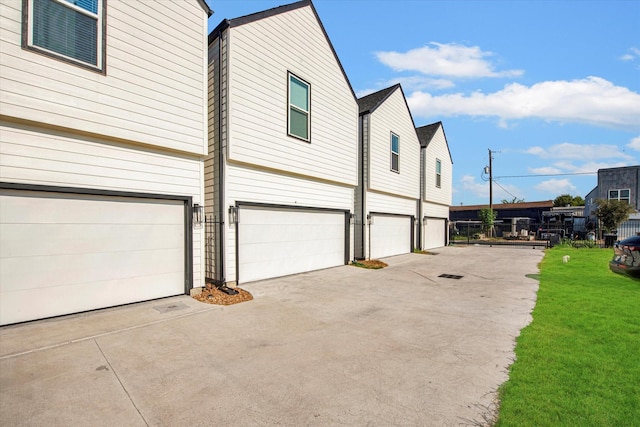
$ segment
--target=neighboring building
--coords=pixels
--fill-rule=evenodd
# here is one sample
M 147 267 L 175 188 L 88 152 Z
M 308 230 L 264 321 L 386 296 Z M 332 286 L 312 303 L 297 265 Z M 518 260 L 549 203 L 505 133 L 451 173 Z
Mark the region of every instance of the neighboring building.
M 413 120 L 400 85 L 396 85 L 358 99 L 360 119 L 360 139 L 359 184 L 356 190 L 356 204 L 355 257 L 359 259 L 378 258 L 412 252 L 415 246 L 415 225 L 420 186 L 420 145 Z
M 217 222 L 214 245 L 212 281 L 230 285 L 346 264 L 352 259 L 354 191 L 358 181 L 357 165 L 358 105 L 352 88 L 312 3 L 307 0 L 239 18 L 222 21 L 209 36 L 210 93 L 209 118 L 210 146 L 205 170 L 208 213 L 214 215 Z
M 453 163 L 442 122 L 437 122 L 416 129 L 421 146 L 420 165 L 420 211 L 417 217 L 421 219 L 421 225 L 419 229 L 419 237 L 420 247 L 425 250 L 446 246 L 448 242 L 448 223 L 450 207 L 452 200 L 452 187 Z
M 1 32 L 0 45 L 0 228 L 0 324 L 14 323 L 185 293 L 204 282 L 202 229 L 192 229 L 192 205 L 204 203 L 204 158 L 207 152 L 206 107 L 207 96 L 206 53 L 207 20 L 211 12 L 202 0 L 154 2 L 153 7 L 134 1 L 78 1 L 75 5 L 51 0 L 2 0 L 0 7 Z
M 636 212 L 631 214 L 629 220 L 622 224 L 618 229 L 618 238 L 622 239 L 628 237 L 635 235 L 640 231 L 640 214 L 637 212 L 640 208 L 640 165 L 634 166 L 600 169 L 598 170 L 597 181 L 597 186 L 585 196 L 585 215 L 588 219 L 588 222 L 594 225 L 598 223 L 596 216 L 597 200 L 618 200 L 625 201 L 632 205 Z
M 515 218 L 528 218 L 534 222 L 542 223 L 544 217 L 543 213 L 552 209 L 553 205 L 553 199 L 548 201 L 513 203 L 503 203 L 493 204 L 493 209 L 497 214 L 496 220 L 505 220 Z M 483 209 L 488 209 L 490 205 L 474 205 L 450 206 L 449 220 L 453 221 L 480 221 L 479 212 Z
M 620 200 L 625 201 L 631 204 L 635 210 L 640 210 L 640 166 L 616 167 L 615 168 L 599 169 L 597 177 L 597 185 L 585 198 L 585 215 L 594 217 L 597 206 L 596 202 L 598 199 L 607 200 Z

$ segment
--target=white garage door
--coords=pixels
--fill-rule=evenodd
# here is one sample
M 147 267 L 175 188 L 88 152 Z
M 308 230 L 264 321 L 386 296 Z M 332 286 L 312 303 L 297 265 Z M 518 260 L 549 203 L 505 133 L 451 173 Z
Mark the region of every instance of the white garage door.
M 345 212 L 292 209 L 278 209 L 242 206 L 239 210 L 238 229 L 238 279 L 242 283 L 331 267 L 345 264 Z
M 442 247 L 446 245 L 446 220 L 442 219 L 434 218 L 428 218 L 424 226 L 425 234 L 424 241 L 424 245 L 423 249 L 427 250 L 430 249 Z
M 379 215 L 372 215 L 372 221 L 370 227 L 370 258 L 379 258 L 412 252 L 411 251 L 412 220 L 411 217 L 401 216 Z
M 9 324 L 185 293 L 185 250 L 184 201 L 177 201 L 25 191 L 0 190 L 0 324 Z

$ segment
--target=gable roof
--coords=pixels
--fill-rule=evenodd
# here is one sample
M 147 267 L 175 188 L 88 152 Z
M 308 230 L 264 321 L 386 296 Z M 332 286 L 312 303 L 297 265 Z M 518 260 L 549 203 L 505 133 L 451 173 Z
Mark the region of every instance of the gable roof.
M 442 122 L 439 121 L 434 123 L 416 128 L 416 132 L 417 134 L 422 148 L 428 147 L 438 129 L 438 128 L 442 127 L 442 131 L 444 135 L 445 142 L 451 163 L 453 164 L 453 162 L 447 139 Z
M 354 99 L 356 99 L 356 95 L 345 71 L 342 65 L 314 6 L 311 0 L 304 0 L 277 7 L 232 19 L 225 19 L 215 28 L 211 32 L 208 37 L 208 43 L 209 45 L 227 29 L 258 21 L 263 19 L 309 6 L 311 9 L 320 27 L 338 65 L 351 92 Z
M 212 16 L 214 12 L 211 10 L 206 2 L 206 0 L 197 0 L 197 1 L 205 11 L 207 13 L 208 17 Z
M 400 88 L 400 83 L 392 86 L 370 94 L 358 99 L 359 113 L 361 115 L 373 112 L 398 88 Z

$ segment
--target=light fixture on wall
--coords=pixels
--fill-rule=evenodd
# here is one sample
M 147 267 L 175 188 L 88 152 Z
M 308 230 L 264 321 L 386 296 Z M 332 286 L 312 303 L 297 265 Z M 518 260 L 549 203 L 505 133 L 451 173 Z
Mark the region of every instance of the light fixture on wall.
M 368 225 L 374 224 L 373 223 L 373 218 L 371 214 L 368 214 L 366 218 L 367 218 L 367 221 Z
M 229 214 L 229 222 L 230 224 L 234 224 L 237 223 L 238 219 L 238 207 L 234 206 L 229 206 L 228 212 Z
M 196 204 L 193 205 L 192 210 L 192 217 L 193 223 L 195 226 L 199 226 L 202 224 L 204 213 L 204 207 L 196 203 Z
M 352 213 L 350 213 L 350 223 L 352 224 L 356 222 L 356 214 Z

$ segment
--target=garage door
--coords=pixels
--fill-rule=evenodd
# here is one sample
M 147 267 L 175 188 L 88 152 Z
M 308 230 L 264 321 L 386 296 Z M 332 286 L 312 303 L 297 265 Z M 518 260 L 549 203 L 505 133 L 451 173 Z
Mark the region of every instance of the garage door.
M 283 209 L 241 206 L 238 215 L 238 280 L 242 283 L 331 267 L 345 264 L 345 213 L 341 211 L 324 211 L 300 209 Z
M 413 221 L 411 217 L 390 215 L 377 215 L 373 214 L 370 229 L 370 258 L 380 258 L 395 255 L 409 253 L 412 249 L 412 225 Z
M 437 218 L 428 218 L 424 226 L 425 233 L 425 237 L 424 239 L 425 243 L 423 248 L 424 250 L 442 247 L 446 245 L 446 220 Z
M 185 293 L 185 245 L 184 200 L 178 201 L 54 193 L 33 191 L 0 190 L 0 324 L 9 324 Z

